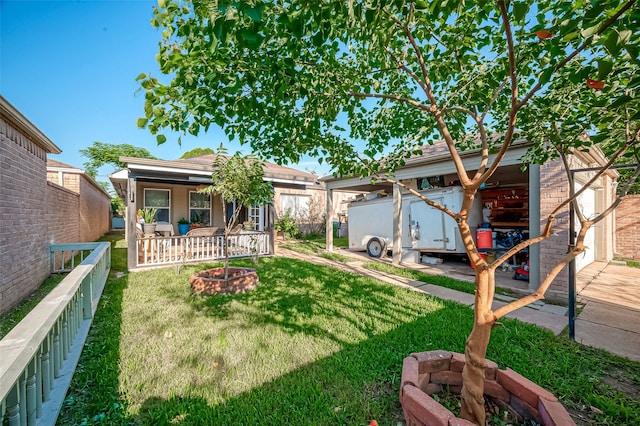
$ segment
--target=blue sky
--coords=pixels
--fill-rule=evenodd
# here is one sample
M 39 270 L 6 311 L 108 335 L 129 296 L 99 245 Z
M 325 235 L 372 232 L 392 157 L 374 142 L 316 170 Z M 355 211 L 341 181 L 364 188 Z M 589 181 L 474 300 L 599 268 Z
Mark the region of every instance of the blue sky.
M 0 93 L 61 149 L 62 153 L 51 158 L 80 168 L 87 159 L 78 152 L 96 141 L 115 144 L 126 143 L 146 148 L 156 157 L 167 160 L 179 158 L 183 153 L 197 147 L 217 148 L 223 142 L 231 153 L 238 149 L 247 154 L 249 148 L 231 144 L 222 131 L 216 128 L 197 138 L 182 136 L 182 148 L 177 143 L 177 135 L 167 134 L 169 140 L 165 144 L 158 146 L 153 135 L 146 130 L 137 128 L 135 120 L 143 115 L 144 93 L 135 94 L 138 86 L 135 79 L 141 72 L 160 75 L 155 59 L 160 33 L 149 24 L 156 1 L 140 0 L 52 0 L 46 1 L 24 0 L 0 0 Z M 292 167 L 323 172 L 312 160 Z M 113 170 L 104 168 L 97 180 L 107 180 L 105 174 Z

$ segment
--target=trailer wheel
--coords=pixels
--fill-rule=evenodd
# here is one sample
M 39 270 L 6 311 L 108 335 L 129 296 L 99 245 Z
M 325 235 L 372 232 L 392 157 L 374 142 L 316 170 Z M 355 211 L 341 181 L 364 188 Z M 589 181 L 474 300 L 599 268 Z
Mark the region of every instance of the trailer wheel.
M 376 237 L 373 237 L 368 241 L 367 246 L 367 252 L 370 257 L 376 258 L 380 258 L 385 251 L 385 245 L 384 241 Z

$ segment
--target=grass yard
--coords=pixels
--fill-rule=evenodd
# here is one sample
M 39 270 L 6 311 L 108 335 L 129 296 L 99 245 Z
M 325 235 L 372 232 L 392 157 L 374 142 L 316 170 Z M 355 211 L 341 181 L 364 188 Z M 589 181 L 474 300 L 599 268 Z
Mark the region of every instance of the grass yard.
M 402 359 L 412 352 L 440 349 L 462 352 L 472 321 L 472 311 L 467 307 L 351 274 L 289 258 L 262 258 L 257 268 L 261 283 L 255 291 L 240 295 L 194 296 L 189 289 L 188 275 L 214 265 L 185 266 L 178 276 L 172 267 L 124 275 L 126 254 L 123 241 L 114 240 L 111 274 L 58 424 L 158 425 L 167 424 L 206 425 L 367 425 L 376 418 L 381 426 L 396 425 L 403 420 L 398 395 Z M 504 368 L 509 367 L 552 391 L 572 412 L 581 415 L 585 424 L 611 425 L 640 424 L 640 363 L 629 362 L 600 350 L 586 348 L 531 325 L 505 319 L 504 326 L 495 328 L 487 356 Z M 250 261 L 232 263 L 252 266 Z

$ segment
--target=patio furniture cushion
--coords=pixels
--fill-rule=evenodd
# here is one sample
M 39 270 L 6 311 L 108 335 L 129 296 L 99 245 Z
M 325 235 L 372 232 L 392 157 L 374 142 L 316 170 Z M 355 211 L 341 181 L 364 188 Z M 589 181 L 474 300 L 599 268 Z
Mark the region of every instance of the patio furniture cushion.
M 223 228 L 215 227 L 200 227 L 202 228 L 197 228 L 193 229 L 188 232 L 187 232 L 186 236 L 192 236 L 196 237 L 201 236 L 208 236 L 221 235 L 225 232 Z

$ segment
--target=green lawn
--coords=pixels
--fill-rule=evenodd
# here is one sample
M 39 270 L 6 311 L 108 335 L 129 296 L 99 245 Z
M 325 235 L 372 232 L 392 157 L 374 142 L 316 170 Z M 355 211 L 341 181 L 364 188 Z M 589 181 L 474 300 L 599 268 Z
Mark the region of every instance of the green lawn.
M 382 425 L 397 425 L 402 419 L 398 396 L 402 359 L 412 352 L 439 349 L 462 352 L 472 319 L 472 311 L 467 307 L 330 268 L 287 258 L 263 258 L 257 267 L 261 285 L 251 293 L 225 296 L 196 296 L 190 293 L 188 278 L 191 273 L 214 265 L 185 266 L 179 275 L 171 268 L 114 276 L 125 268 L 126 250 L 120 242 L 114 242 L 112 272 L 58 424 L 73 424 L 302 425 L 367 425 L 374 417 Z M 487 356 L 503 368 L 510 367 L 555 393 L 567 407 L 597 424 L 640 424 L 640 363 L 633 363 L 599 350 L 589 349 L 531 325 L 505 319 L 504 326 L 495 328 Z M 234 263 L 251 266 L 251 261 Z

